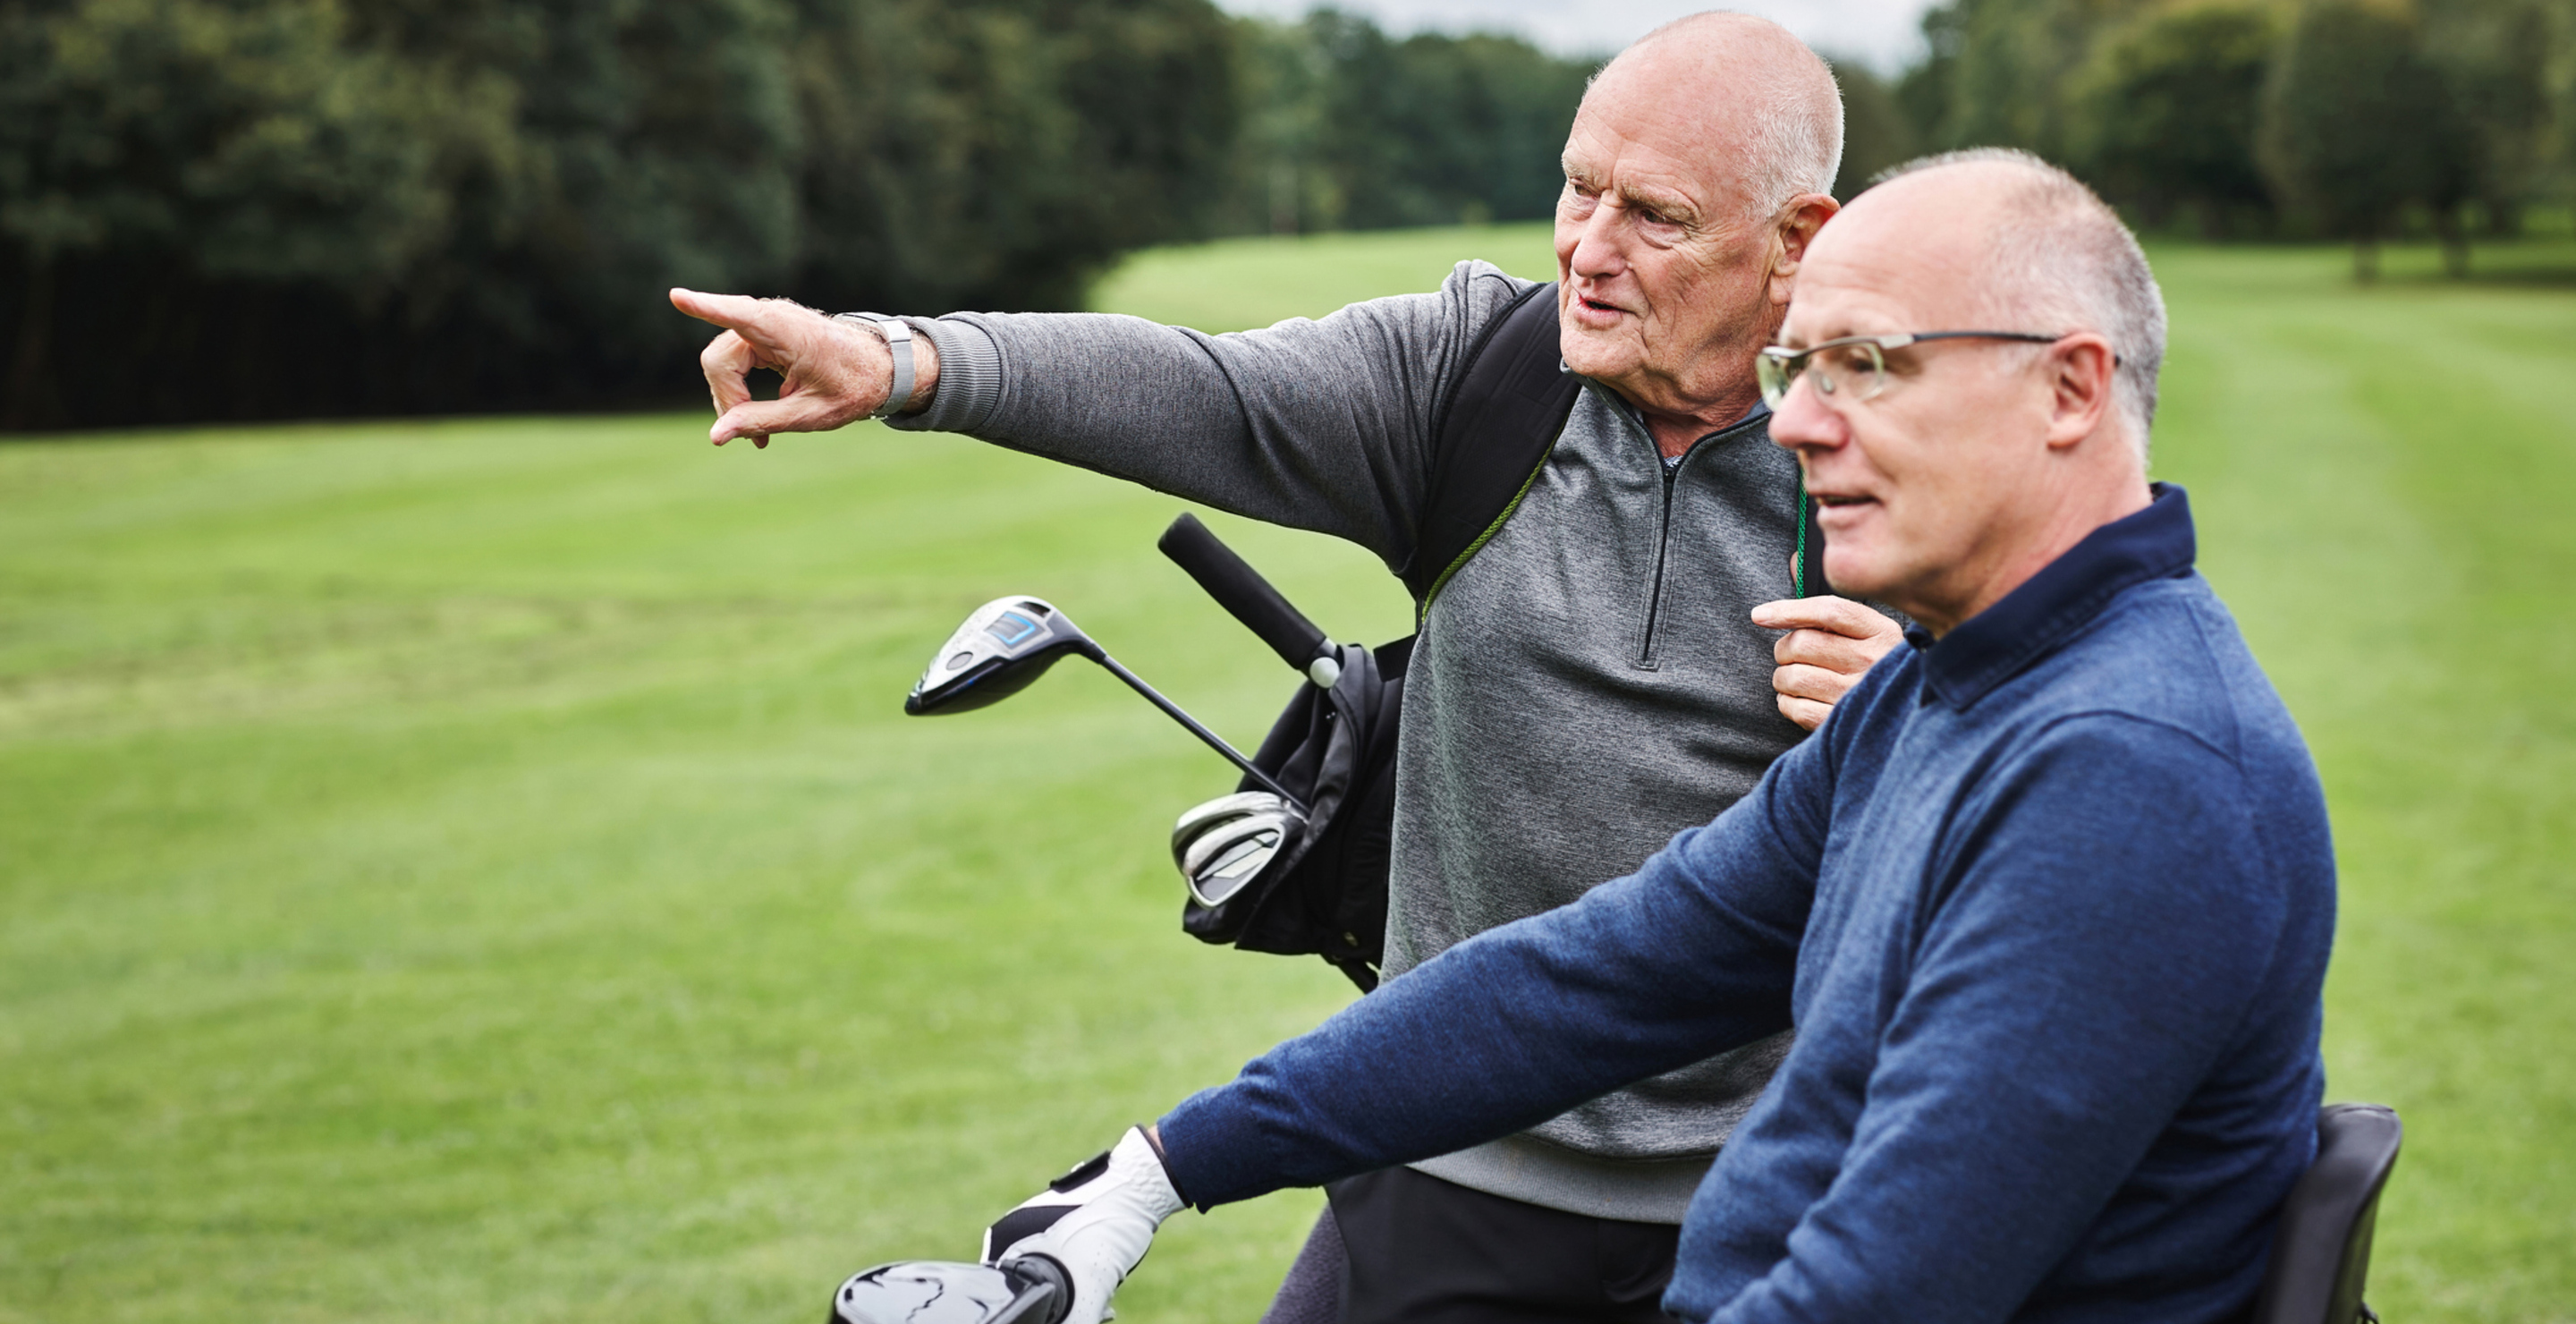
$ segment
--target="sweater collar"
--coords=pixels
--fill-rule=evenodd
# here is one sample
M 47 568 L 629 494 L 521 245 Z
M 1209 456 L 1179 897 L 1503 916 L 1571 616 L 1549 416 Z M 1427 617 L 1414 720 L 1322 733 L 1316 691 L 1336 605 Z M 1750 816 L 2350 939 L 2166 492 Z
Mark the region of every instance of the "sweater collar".
M 2196 538 L 2184 488 L 2156 482 L 2149 507 L 2098 528 L 2008 594 L 1937 640 L 1917 626 L 1905 635 L 1923 660 L 1927 701 L 1934 698 L 1963 711 L 2095 620 L 2121 592 L 2140 583 L 2189 573 L 2196 558 Z

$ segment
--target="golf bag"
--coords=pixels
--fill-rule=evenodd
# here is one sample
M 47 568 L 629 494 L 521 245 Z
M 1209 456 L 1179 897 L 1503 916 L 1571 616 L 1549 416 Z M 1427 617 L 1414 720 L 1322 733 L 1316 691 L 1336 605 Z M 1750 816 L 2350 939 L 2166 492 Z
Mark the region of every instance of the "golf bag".
M 1413 641 L 1409 638 L 1373 650 L 1356 644 L 1333 647 L 1338 671 L 1331 686 L 1302 683 L 1254 755 L 1253 762 L 1293 796 L 1304 811 L 1257 816 L 1275 797 L 1260 793 L 1246 777 L 1238 793 L 1185 814 L 1173 842 L 1175 859 L 1192 888 L 1181 919 L 1184 930 L 1204 942 L 1282 955 L 1318 954 L 1367 992 L 1376 986 L 1387 916 L 1394 782 L 1393 768 L 1404 667 Z M 1224 891 L 1212 887 L 1203 843 L 1230 829 L 1268 852 L 1247 879 L 1227 879 Z

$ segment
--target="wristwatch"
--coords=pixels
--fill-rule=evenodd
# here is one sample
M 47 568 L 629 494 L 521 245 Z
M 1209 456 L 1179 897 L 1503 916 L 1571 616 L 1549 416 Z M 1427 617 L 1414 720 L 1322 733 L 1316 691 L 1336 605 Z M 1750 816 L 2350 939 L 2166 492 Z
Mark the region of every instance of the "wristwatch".
M 862 326 L 878 335 L 890 351 L 893 363 L 893 383 L 887 400 L 869 416 L 875 419 L 883 419 L 898 413 L 909 403 L 916 381 L 916 369 L 913 330 L 899 318 L 871 312 L 849 312 L 836 315 L 833 320 Z

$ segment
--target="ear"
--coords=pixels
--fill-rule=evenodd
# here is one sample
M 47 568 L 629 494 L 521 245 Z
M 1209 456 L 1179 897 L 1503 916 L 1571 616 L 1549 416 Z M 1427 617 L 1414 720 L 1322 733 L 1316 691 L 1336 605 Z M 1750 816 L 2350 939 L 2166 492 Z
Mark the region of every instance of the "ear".
M 2044 369 L 2049 375 L 2052 397 L 2046 444 L 2053 449 L 2068 449 L 2100 429 L 2111 411 L 2118 357 L 2106 337 L 2087 331 L 2070 336 L 2049 349 Z
M 1818 231 L 1839 210 L 1840 204 L 1824 194 L 1806 194 L 1794 199 L 1781 211 L 1775 224 L 1773 258 L 1767 293 L 1773 306 L 1785 307 L 1790 300 L 1795 278 L 1809 245 Z

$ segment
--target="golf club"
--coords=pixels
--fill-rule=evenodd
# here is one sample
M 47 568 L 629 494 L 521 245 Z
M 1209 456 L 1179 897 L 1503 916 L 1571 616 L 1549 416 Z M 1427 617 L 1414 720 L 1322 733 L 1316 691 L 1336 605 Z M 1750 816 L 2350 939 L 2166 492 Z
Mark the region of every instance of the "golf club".
M 1054 1324 L 1068 1313 L 1072 1297 L 1060 1269 L 1044 1256 L 1031 1256 L 996 1267 L 958 1262 L 916 1261 L 880 1265 L 851 1276 L 835 1294 L 828 1324 Z
M 989 602 L 971 614 L 942 647 L 904 701 L 905 713 L 920 717 L 982 708 L 1023 690 L 1061 658 L 1075 654 L 1096 662 L 1240 768 L 1250 779 L 1302 813 L 1305 807 L 1234 747 L 1114 659 L 1055 606 L 1035 597 L 1011 596 Z

